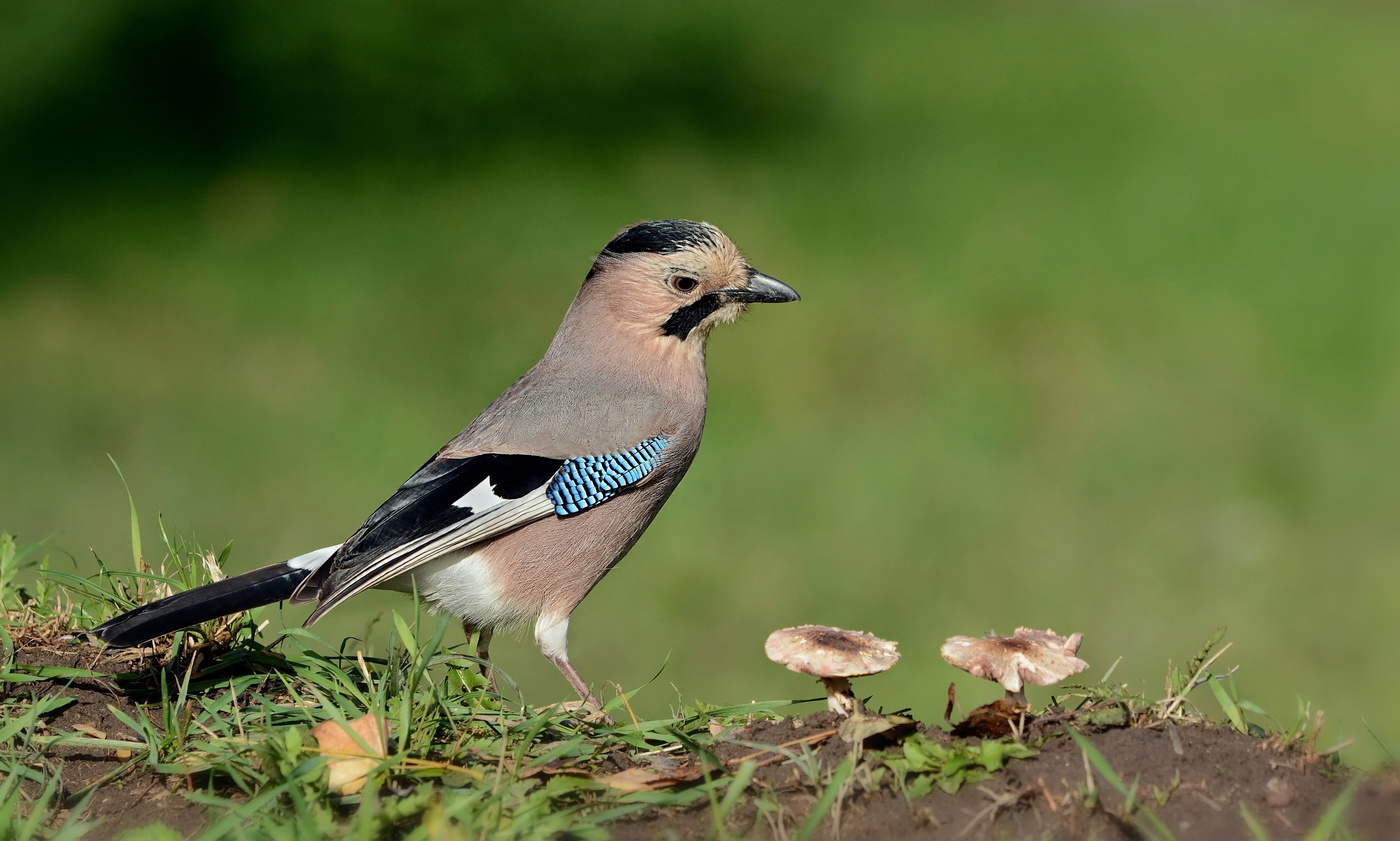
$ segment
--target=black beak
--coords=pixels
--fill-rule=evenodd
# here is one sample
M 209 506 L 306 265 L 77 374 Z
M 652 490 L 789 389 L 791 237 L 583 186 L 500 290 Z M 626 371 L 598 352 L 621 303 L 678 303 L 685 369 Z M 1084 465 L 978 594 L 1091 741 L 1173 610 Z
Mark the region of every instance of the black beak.
M 801 300 L 799 294 L 791 287 L 776 279 L 752 269 L 747 288 L 724 290 L 724 297 L 730 301 L 749 303 L 781 303 Z

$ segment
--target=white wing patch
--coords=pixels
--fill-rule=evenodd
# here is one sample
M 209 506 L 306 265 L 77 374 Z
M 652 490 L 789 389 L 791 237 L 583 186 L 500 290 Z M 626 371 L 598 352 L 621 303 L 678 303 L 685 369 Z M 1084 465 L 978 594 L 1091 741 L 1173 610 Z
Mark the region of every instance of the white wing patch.
M 451 504 L 456 508 L 468 509 L 478 514 L 503 503 L 505 499 L 496 495 L 491 488 L 489 478 L 487 478 Z
M 288 560 L 284 563 L 293 569 L 314 571 L 322 565 L 335 551 L 339 549 L 341 544 L 337 544 L 332 546 L 326 547 L 303 554 Z
M 503 500 L 501 504 L 433 533 L 424 535 L 399 545 L 362 567 L 354 569 L 352 575 L 340 584 L 334 593 L 323 599 L 307 621 L 308 625 L 346 599 L 365 589 L 376 587 L 391 579 L 404 574 L 436 558 L 554 514 L 554 504 L 541 487 L 517 499 Z

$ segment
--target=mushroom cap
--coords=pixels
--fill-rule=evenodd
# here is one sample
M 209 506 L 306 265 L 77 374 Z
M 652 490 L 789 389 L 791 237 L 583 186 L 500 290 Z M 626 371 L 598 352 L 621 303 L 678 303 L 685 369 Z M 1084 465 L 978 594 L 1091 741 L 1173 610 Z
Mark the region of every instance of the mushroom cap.
M 1063 638 L 1050 630 L 1017 628 L 1012 637 L 1003 637 L 991 634 L 981 638 L 962 636 L 950 637 L 939 650 L 948 663 L 977 677 L 999 682 L 1009 692 L 1020 692 L 1024 682 L 1043 686 L 1051 685 L 1088 668 L 1088 664 L 1075 656 L 1083 638 L 1079 632 Z
M 819 625 L 804 625 L 775 631 L 766 640 L 765 651 L 769 659 L 793 671 L 824 678 L 865 676 L 883 672 L 895 664 L 900 656 L 896 649 L 897 643 L 881 639 L 872 634 Z

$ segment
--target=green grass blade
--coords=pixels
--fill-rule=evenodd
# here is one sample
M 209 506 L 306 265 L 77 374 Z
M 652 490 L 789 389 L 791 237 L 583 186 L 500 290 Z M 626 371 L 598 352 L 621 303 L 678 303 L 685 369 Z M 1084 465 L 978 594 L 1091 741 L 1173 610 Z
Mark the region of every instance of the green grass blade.
M 855 756 L 848 756 L 837 768 L 825 790 L 802 825 L 793 836 L 793 841 L 805 841 L 813 834 L 827 814 L 832 808 L 846 780 L 854 770 Z
M 1374 730 L 1363 715 L 1361 719 L 1364 727 L 1381 750 L 1386 754 L 1388 763 L 1394 765 L 1397 761 L 1396 754 L 1391 750 Z
M 1237 702 L 1241 709 L 1246 712 L 1252 713 L 1261 717 L 1272 718 L 1266 710 L 1253 702 L 1246 700 L 1241 700 Z
M 405 620 L 395 611 L 392 615 L 392 619 L 401 641 L 404 647 L 411 651 L 417 649 L 417 641 L 412 631 Z
M 1121 655 L 1111 666 L 1099 681 L 1102 684 L 1107 684 L 1113 674 L 1116 670 L 1118 666 L 1122 661 L 1123 657 Z
M 60 781 L 59 776 L 55 775 L 50 777 L 41 793 L 34 803 L 27 818 L 17 827 L 10 828 L 16 839 L 25 839 L 38 838 L 38 828 L 49 820 L 49 807 L 57 792 L 57 788 Z
M 1266 829 L 1250 811 L 1243 800 L 1240 800 L 1239 805 L 1242 818 L 1254 841 L 1270 841 L 1270 837 Z
M 757 769 L 757 764 L 755 760 L 747 760 L 740 765 L 731 779 L 727 790 L 715 813 L 714 819 L 717 826 L 722 827 L 727 818 L 738 804 L 741 797 L 747 789 Z
M 1131 815 L 1138 805 L 1133 800 L 1133 792 L 1123 781 L 1104 756 L 1078 731 L 1071 728 L 1066 731 L 1081 749 L 1091 764 L 1109 784 L 1125 798 L 1125 815 Z M 1175 839 L 1174 833 L 1151 811 L 1143 809 L 1138 812 L 1149 825 L 1142 828 L 1147 835 L 1167 841 Z
M 1102 754 L 1084 737 L 1077 731 L 1073 729 L 1067 729 L 1068 734 L 1088 757 L 1090 762 L 1100 773 L 1118 792 L 1126 797 L 1128 793 L 1128 789 L 1115 770 Z
M 1238 706 L 1221 685 L 1219 680 L 1213 678 L 1207 681 L 1214 696 L 1233 727 L 1238 732 L 1248 734 L 1248 729 L 1243 718 L 1243 714 Z
M 128 484 L 119 466 L 113 457 L 108 453 L 109 459 L 116 470 L 127 494 L 129 504 L 133 558 L 133 567 L 140 570 L 142 564 L 142 550 L 139 520 L 133 497 Z
M 21 732 L 25 730 L 33 724 L 33 720 L 36 716 L 27 715 L 3 722 L 0 726 L 0 744 L 7 743 Z
M 47 665 L 30 665 L 20 664 L 15 667 L 27 675 L 31 675 L 38 679 L 104 678 L 112 678 L 111 674 L 79 668 Z
M 18 571 L 16 548 L 13 537 L 7 532 L 0 532 L 0 593 L 5 599 L 4 605 L 5 609 L 10 609 L 9 598 L 14 591 L 13 583 Z M 18 607 L 17 603 L 12 607 Z
M 19 806 L 20 798 L 15 790 L 19 784 L 19 777 L 7 770 L 4 778 L 0 780 L 0 827 L 8 827 L 12 825 L 15 813 Z
M 231 810 L 199 837 L 203 839 L 221 839 L 226 837 L 245 821 L 250 819 L 266 808 L 275 804 L 281 795 L 299 784 L 297 780 L 287 780 L 278 785 L 265 789 L 242 805 Z
M 114 750 L 146 751 L 149 746 L 144 742 L 115 739 L 99 739 L 80 735 L 76 733 L 34 736 L 30 741 L 34 746 L 49 747 L 56 746 Z
M 1304 836 L 1303 841 L 1328 841 L 1341 826 L 1348 808 L 1361 782 L 1361 777 L 1353 779 L 1331 804 L 1327 808 L 1315 826 Z

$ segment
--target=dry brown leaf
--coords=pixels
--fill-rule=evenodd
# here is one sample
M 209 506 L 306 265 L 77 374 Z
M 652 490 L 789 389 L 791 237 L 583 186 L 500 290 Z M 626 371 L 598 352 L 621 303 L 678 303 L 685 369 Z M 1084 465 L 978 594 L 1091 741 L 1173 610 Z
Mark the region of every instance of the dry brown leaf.
M 661 771 L 643 767 L 635 767 L 598 778 L 598 781 L 612 788 L 625 792 L 658 790 L 679 784 L 697 781 L 704 775 L 701 766 L 689 764 Z
M 387 724 L 381 715 L 371 713 L 349 722 L 326 721 L 311 729 L 308 734 L 316 739 L 320 752 L 328 757 L 329 780 L 328 788 L 343 794 L 355 794 L 363 788 L 368 775 L 386 755 Z
M 73 725 L 73 730 L 79 732 L 89 735 L 96 739 L 106 739 L 106 732 L 99 730 L 94 726 L 88 724 L 81 723 Z
M 918 725 L 912 718 L 896 715 L 876 715 L 858 711 L 848 718 L 842 721 L 838 728 L 838 734 L 845 742 L 853 744 L 864 744 L 868 739 L 885 734 L 895 735 L 912 731 Z

